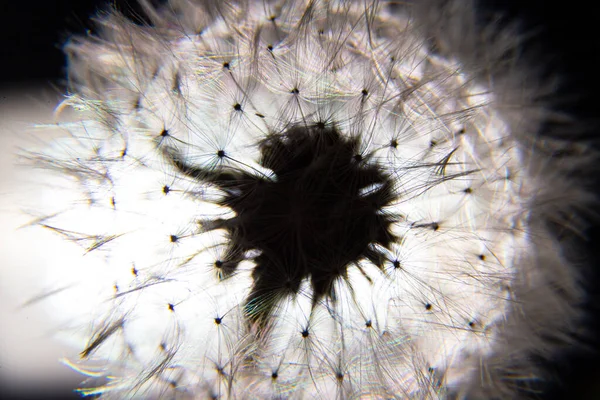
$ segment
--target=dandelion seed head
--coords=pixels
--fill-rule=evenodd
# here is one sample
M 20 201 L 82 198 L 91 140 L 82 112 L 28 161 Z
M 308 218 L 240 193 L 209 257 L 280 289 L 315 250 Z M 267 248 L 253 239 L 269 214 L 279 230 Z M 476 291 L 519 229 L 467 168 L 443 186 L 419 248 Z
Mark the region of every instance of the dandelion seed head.
M 78 118 L 57 123 L 67 134 L 32 158 L 44 168 L 47 189 L 36 208 L 43 217 L 38 225 L 84 248 L 83 262 L 59 267 L 57 281 L 77 283 L 50 300 L 74 332 L 67 337 L 81 352 L 81 359 L 68 361 L 77 369 L 96 366 L 99 371 L 80 393 L 105 397 L 316 398 L 440 398 L 491 393 L 509 399 L 518 390 L 510 371 L 529 372 L 528 356 L 545 352 L 537 329 L 555 326 L 549 315 L 564 323 L 574 312 L 548 284 L 550 274 L 564 272 L 561 287 L 574 296 L 578 290 L 549 232 L 531 217 L 537 200 L 544 197 L 541 169 L 522 130 L 537 126 L 535 118 L 524 124 L 504 102 L 513 98 L 484 79 L 486 72 L 463 53 L 445 51 L 442 41 L 434 50 L 426 33 L 433 19 L 416 6 L 394 11 L 384 2 L 282 0 L 217 2 L 170 1 L 168 6 L 148 10 L 153 26 L 136 26 L 114 11 L 102 17 L 97 38 L 73 38 L 66 46 L 72 90 L 59 109 L 73 108 Z M 545 312 L 536 295 L 552 302 Z

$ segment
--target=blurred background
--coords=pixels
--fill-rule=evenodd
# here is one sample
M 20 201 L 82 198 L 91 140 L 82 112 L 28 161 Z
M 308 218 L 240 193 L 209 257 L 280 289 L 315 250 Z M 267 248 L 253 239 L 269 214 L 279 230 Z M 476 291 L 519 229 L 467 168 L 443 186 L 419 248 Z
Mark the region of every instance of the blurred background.
M 11 180 L 10 152 L 15 144 L 13 139 L 28 123 L 49 121 L 52 110 L 64 90 L 66 61 L 61 48 L 71 34 L 84 34 L 94 26 L 88 19 L 109 2 L 93 0 L 13 1 L 4 0 L 0 11 L 0 197 Z M 589 126 L 580 136 L 584 138 L 594 137 L 599 130 L 597 97 L 600 92 L 600 38 L 597 32 L 600 18 L 580 0 L 551 6 L 549 2 L 542 0 L 514 1 L 482 0 L 484 17 L 492 21 L 503 15 L 502 21 L 520 20 L 523 31 L 531 36 L 531 45 L 524 48 L 524 56 L 536 59 L 550 76 L 557 72 L 562 78 L 559 94 L 564 103 L 558 105 Z M 51 344 L 43 327 L 42 317 L 11 302 L 10 293 L 17 290 L 14 281 L 2 280 L 3 272 L 16 268 L 27 268 L 22 259 L 15 260 L 16 249 L 9 249 L 6 240 L 8 221 L 0 221 L 0 243 L 0 273 L 0 399 L 58 399 L 79 398 L 71 391 L 83 378 L 57 362 L 65 350 Z M 586 306 L 591 315 L 587 324 L 593 334 L 583 340 L 587 346 L 584 350 L 568 352 L 556 360 L 550 367 L 558 383 L 538 395 L 540 399 L 600 399 L 600 360 L 598 340 L 600 313 L 600 286 L 597 271 L 600 258 L 600 230 L 597 223 L 586 232 L 586 248 L 591 267 L 586 279 L 589 295 Z M 133 18 L 141 12 L 134 0 L 110 2 Z M 24 257 L 31 263 L 44 255 L 34 245 Z M 27 271 L 18 270 L 18 275 L 24 280 L 28 279 Z

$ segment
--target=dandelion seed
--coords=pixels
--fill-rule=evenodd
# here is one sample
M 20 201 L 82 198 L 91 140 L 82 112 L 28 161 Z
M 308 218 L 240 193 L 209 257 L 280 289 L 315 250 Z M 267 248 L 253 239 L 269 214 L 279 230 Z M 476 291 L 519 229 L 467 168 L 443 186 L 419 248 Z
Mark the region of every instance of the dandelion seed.
M 100 362 L 103 371 L 84 383 L 81 393 L 109 398 L 205 397 L 216 398 L 513 398 L 542 372 L 531 360 L 536 356 L 548 357 L 569 336 L 568 325 L 579 317 L 577 273 L 562 255 L 561 244 L 548 227 L 550 218 L 566 215 L 588 198 L 567 178 L 570 159 L 546 159 L 547 149 L 564 149 L 571 145 L 535 135 L 545 118 L 544 107 L 535 103 L 537 87 L 526 83 L 519 70 L 506 63 L 506 49 L 516 48 L 519 40 L 508 35 L 493 40 L 476 31 L 469 1 L 410 2 L 399 7 L 392 2 L 304 0 L 201 2 L 174 0 L 157 9 L 143 2 L 153 26 L 137 26 L 114 11 L 102 16 L 98 38 L 73 38 L 67 45 L 71 91 L 58 110 L 75 109 L 77 118 L 56 124 L 69 134 L 27 154 L 27 160 L 42 170 L 38 176 L 53 186 L 36 205 L 36 227 L 50 229 L 83 250 L 82 264 L 54 267 L 76 284 L 45 299 L 74 329 L 68 337 L 82 357 L 67 362 L 79 371 Z M 586 149 L 571 148 L 579 157 Z

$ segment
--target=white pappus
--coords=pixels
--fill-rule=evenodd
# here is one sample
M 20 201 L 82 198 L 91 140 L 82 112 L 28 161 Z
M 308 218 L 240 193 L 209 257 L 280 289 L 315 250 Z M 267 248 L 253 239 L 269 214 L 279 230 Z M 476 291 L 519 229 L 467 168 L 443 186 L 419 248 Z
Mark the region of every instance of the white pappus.
M 88 377 L 79 392 L 104 398 L 344 399 L 367 398 L 514 398 L 527 395 L 527 385 L 544 375 L 533 359 L 548 357 L 571 341 L 570 327 L 581 315 L 579 277 L 553 227 L 580 228 L 575 212 L 591 198 L 568 174 L 589 161 L 588 148 L 538 134 L 543 123 L 558 117 L 538 100 L 553 89 L 518 60 L 519 35 L 515 29 L 480 26 L 471 1 L 231 0 L 226 1 L 172 0 L 158 7 L 142 1 L 151 25 L 135 24 L 114 10 L 98 16 L 98 34 L 72 38 L 65 48 L 69 58 L 70 91 L 56 111 L 56 127 L 65 134 L 24 150 L 21 160 L 36 169 L 30 178 L 37 195 L 22 199 L 23 209 L 31 217 L 27 229 L 42 229 L 81 249 L 79 258 L 52 261 L 44 287 L 55 289 L 42 302 L 61 327 L 58 335 L 81 353 L 63 361 Z

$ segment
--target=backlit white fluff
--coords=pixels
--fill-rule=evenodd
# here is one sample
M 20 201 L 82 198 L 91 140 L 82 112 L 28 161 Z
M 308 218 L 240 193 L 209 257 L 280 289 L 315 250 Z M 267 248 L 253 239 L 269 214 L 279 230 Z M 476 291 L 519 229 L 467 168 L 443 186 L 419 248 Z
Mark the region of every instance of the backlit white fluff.
M 550 217 L 568 215 L 585 197 L 565 178 L 569 161 L 549 160 L 546 150 L 565 146 L 538 135 L 541 123 L 551 117 L 535 99 L 544 87 L 506 55 L 519 44 L 513 33 L 477 29 L 470 1 L 410 2 L 400 7 L 377 1 L 273 0 L 208 2 L 175 0 L 156 10 L 145 3 L 153 27 L 136 26 L 114 11 L 99 18 L 99 35 L 72 39 L 66 46 L 72 90 L 57 110 L 57 124 L 65 134 L 25 155 L 38 168 L 32 178 L 41 197 L 28 198 L 23 208 L 36 218 L 29 229 L 46 229 L 80 248 L 81 258 L 54 261 L 43 286 L 67 288 L 43 300 L 46 307 L 61 325 L 61 337 L 83 353 L 64 361 L 89 376 L 80 392 L 110 398 L 445 398 L 515 398 L 540 373 L 531 356 L 551 356 L 555 343 L 568 341 L 567 326 L 579 316 L 577 276 L 546 224 Z M 298 294 L 278 302 L 267 334 L 254 331 L 246 322 L 242 305 L 252 285 L 252 255 L 242 262 L 233 277 L 223 280 L 215 264 L 225 251 L 228 238 L 223 230 L 210 230 L 211 221 L 236 217 L 232 210 L 215 204 L 225 195 L 219 188 L 182 174 L 165 155 L 165 149 L 176 149 L 189 164 L 215 169 L 237 168 L 275 181 L 278 177 L 260 164 L 259 144 L 271 133 L 281 133 L 293 125 L 320 124 L 337 127 L 346 137 L 359 137 L 362 162 L 379 166 L 392 177 L 398 200 L 382 211 L 401 216 L 392 229 L 401 238 L 387 253 L 383 272 L 367 260 L 348 266 L 348 277 L 335 282 L 337 301 L 324 300 L 311 308 L 311 285 L 304 281 Z

